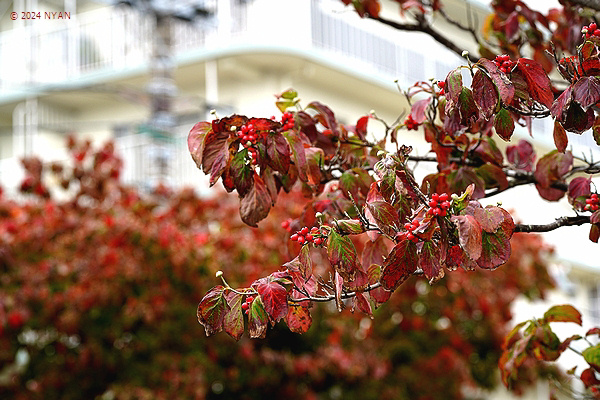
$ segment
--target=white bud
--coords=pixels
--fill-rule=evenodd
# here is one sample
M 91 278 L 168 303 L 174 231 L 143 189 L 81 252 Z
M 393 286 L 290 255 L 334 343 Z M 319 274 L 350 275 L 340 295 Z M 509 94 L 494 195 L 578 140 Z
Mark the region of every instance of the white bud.
M 373 109 L 369 111 L 370 116 L 371 115 L 375 115 L 375 110 Z
M 237 127 L 233 125 L 233 126 L 230 127 L 230 131 L 236 131 Z
M 323 216 L 324 215 L 320 212 L 316 212 L 315 215 L 315 216 L 317 219 L 321 219 Z
M 385 151 L 381 150 L 380 149 L 377 153 L 377 157 L 381 157 L 386 154 Z
M 219 270 L 220 271 L 217 271 L 215 275 L 217 277 L 215 278 L 219 278 L 223 275 L 223 271 Z
M 469 54 L 470 53 L 466 50 L 465 49 L 462 53 L 462 57 L 467 57 Z
M 217 113 L 216 109 L 211 109 L 210 112 L 211 115 L 215 115 L 215 117 Z
M 452 199 L 454 200 L 458 200 L 459 198 L 459 196 L 455 193 L 454 192 L 451 196 Z

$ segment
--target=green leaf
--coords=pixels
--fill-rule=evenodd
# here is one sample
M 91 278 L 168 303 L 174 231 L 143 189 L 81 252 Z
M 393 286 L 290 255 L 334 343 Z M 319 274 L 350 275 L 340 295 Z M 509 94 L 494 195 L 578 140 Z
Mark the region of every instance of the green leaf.
M 289 108 L 296 106 L 296 105 L 299 101 L 298 99 L 294 100 L 285 99 L 281 100 L 281 99 L 276 101 L 276 106 L 282 113 L 287 111 L 286 110 Z
M 232 291 L 228 291 L 225 297 L 230 311 L 225 315 L 224 324 L 225 332 L 237 341 L 240 339 L 244 332 L 244 323 L 243 314 L 241 306 L 243 296 Z
M 547 310 L 544 315 L 544 322 L 572 322 L 576 323 L 581 326 L 582 322 L 582 317 L 580 312 L 574 307 L 570 305 L 556 305 Z
M 494 121 L 494 127 L 498 135 L 505 141 L 509 141 L 512 136 L 515 127 L 513 119 L 508 110 L 503 107 L 496 115 Z
M 418 257 L 416 244 L 408 240 L 404 240 L 396 244 L 385 260 L 382 271 L 380 281 L 383 287 L 388 290 L 394 290 L 407 279 L 416 271 L 418 262 Z
M 203 325 L 207 336 L 222 331 L 225 317 L 229 309 L 224 292 L 225 288 L 220 285 L 212 288 L 203 298 L 198 305 L 197 312 L 197 316 L 199 323 Z
M 253 176 L 254 180 L 253 185 L 246 195 L 240 200 L 240 215 L 244 223 L 251 226 L 256 227 L 258 222 L 265 218 L 269 213 L 272 202 L 271 196 L 268 191 L 264 182 L 255 172 Z
M 290 100 L 293 100 L 298 97 L 298 95 L 297 91 L 291 88 L 290 88 L 278 95 L 278 97 Z
M 506 175 L 502 169 L 502 168 L 492 164 L 487 163 L 475 169 L 476 174 L 480 176 L 484 180 L 486 189 L 494 188 L 498 188 L 502 190 L 507 189 L 509 184 Z
M 351 170 L 347 170 L 343 172 L 339 179 L 339 187 L 345 197 L 349 197 L 348 192 L 354 200 L 358 200 L 359 188 L 359 180 L 355 173 Z
M 583 350 L 582 354 L 586 362 L 595 369 L 598 370 L 600 369 L 600 344 L 590 347 L 586 348 L 588 349 Z
M 463 87 L 458 100 L 458 105 L 461 117 L 461 124 L 465 126 L 470 126 L 478 120 L 479 116 L 479 110 L 473 96 L 472 92 L 469 88 Z
M 345 219 L 343 220 L 337 220 L 336 223 L 340 233 L 347 235 L 364 233 L 365 230 L 360 220 L 352 219 Z
M 350 237 L 339 235 L 333 228 L 328 236 L 327 245 L 327 252 L 329 261 L 335 270 L 344 280 L 349 281 L 355 280 L 354 279 L 356 272 L 360 267 L 358 260 L 358 255 L 355 247 Z
M 249 309 L 249 334 L 250 338 L 263 338 L 266 336 L 266 332 L 268 325 L 268 315 L 265 309 L 260 296 L 256 296 L 253 301 Z

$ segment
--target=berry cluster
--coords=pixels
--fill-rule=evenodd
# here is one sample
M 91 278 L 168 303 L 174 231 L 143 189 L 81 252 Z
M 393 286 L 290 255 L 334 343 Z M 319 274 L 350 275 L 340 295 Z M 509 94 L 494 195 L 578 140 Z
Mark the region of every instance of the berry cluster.
M 597 211 L 599 208 L 599 201 L 598 196 L 596 193 L 592 193 L 590 198 L 586 199 L 586 203 L 585 210 L 590 211 Z
M 440 89 L 441 90 L 437 93 L 441 96 L 444 96 L 445 94 L 445 85 L 446 85 L 445 81 L 439 81 L 438 80 L 437 85 Z
M 437 216 L 441 216 L 443 217 L 447 215 L 447 211 L 451 205 L 448 194 L 444 193 L 440 194 L 434 193 L 431 195 L 431 199 L 428 204 L 431 208 L 427 212 L 428 215 Z
M 587 39 L 593 36 L 600 37 L 600 30 L 595 22 L 591 22 L 589 26 L 584 26 L 581 31 L 582 33 L 585 37 Z
M 242 125 L 237 135 L 240 139 L 243 146 L 249 150 L 253 165 L 257 163 L 257 150 L 253 146 L 258 141 L 259 135 L 256 130 L 252 123 Z
M 406 234 L 406 238 L 416 244 L 419 240 L 419 238 L 413 234 L 413 231 L 417 229 L 420 225 L 420 222 L 416 219 L 412 219 L 414 220 L 410 223 L 405 223 L 404 228 L 409 232 Z
M 295 123 L 294 116 L 293 114 L 289 112 L 285 112 L 282 116 L 281 122 L 283 125 L 283 130 L 289 130 L 294 128 Z
M 411 114 L 410 113 L 406 119 L 405 119 L 404 123 L 407 129 L 410 130 L 417 130 L 419 125 L 419 123 L 418 123 L 413 119 Z
M 254 300 L 254 297 L 252 296 L 248 296 L 245 301 L 246 302 L 242 303 L 242 309 L 247 316 L 249 314 L 249 310 L 251 305 Z
M 498 55 L 494 60 L 494 62 L 502 72 L 506 74 L 512 70 L 516 64 L 516 62 L 510 60 L 510 56 L 506 54 L 502 54 L 504 55 Z
M 308 227 L 304 227 L 298 231 L 289 238 L 293 241 L 296 241 L 302 245 L 305 243 L 311 242 L 317 246 L 321 245 L 324 241 L 324 236 L 326 236 L 326 233 L 320 232 L 318 228 L 314 227 L 310 229 L 310 231 Z

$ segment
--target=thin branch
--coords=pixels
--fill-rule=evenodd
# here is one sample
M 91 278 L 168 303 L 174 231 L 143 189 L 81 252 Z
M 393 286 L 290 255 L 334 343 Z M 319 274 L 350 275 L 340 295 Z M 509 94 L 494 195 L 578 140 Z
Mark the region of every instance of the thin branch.
M 600 2 L 597 0 L 568 0 L 567 3 L 571 3 L 572 5 L 576 5 L 592 9 L 596 11 L 600 11 Z
M 427 23 L 411 24 L 400 23 L 380 17 L 368 16 L 370 18 L 389 26 L 399 30 L 410 31 L 414 31 L 426 33 L 439 43 L 441 44 L 458 55 L 462 57 L 462 53 L 464 49 L 462 49 L 455 44 L 446 37 L 437 32 Z
M 562 217 L 558 218 L 552 223 L 547 224 L 543 225 L 535 225 L 519 224 L 515 225 L 514 232 L 523 232 L 527 233 L 536 232 L 548 232 L 556 229 L 563 226 L 577 226 L 585 224 L 590 223 L 590 216 L 578 215 L 580 216 L 568 217 Z

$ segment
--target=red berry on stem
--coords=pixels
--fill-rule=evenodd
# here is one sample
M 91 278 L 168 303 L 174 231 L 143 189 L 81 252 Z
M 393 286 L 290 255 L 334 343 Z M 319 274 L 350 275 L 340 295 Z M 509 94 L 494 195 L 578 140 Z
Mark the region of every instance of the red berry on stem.
M 299 235 L 298 234 L 295 234 L 291 235 L 290 239 L 293 241 L 297 241 L 299 237 Z
M 440 195 L 438 193 L 434 193 L 431 195 L 431 199 L 437 202 L 439 199 L 440 201 Z
M 439 201 L 443 202 L 448 200 L 449 197 L 447 193 L 442 193 L 439 197 Z

